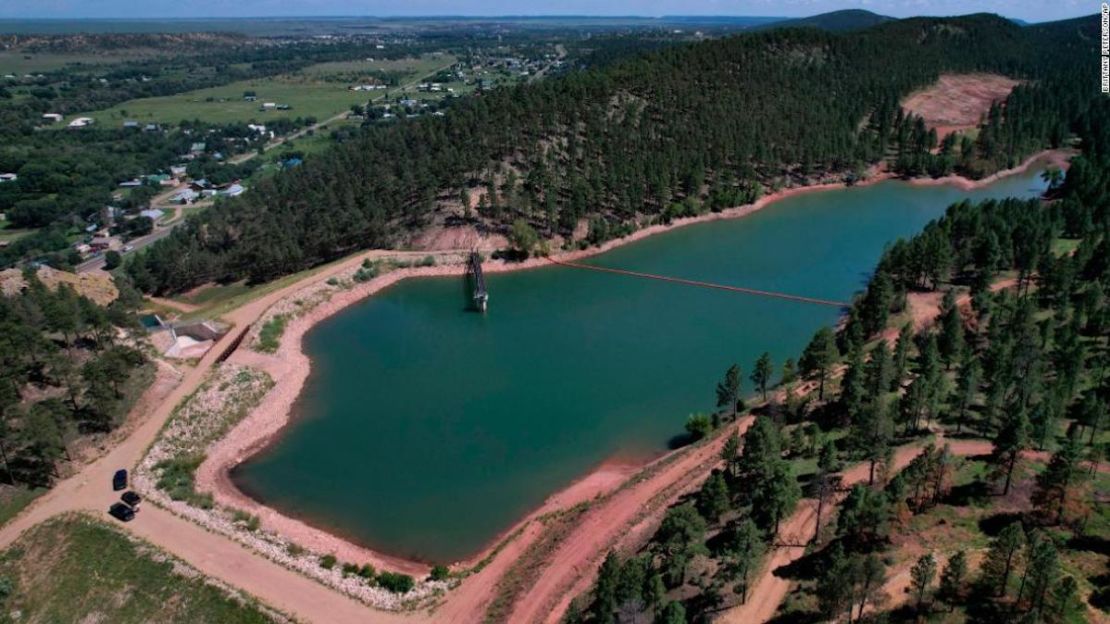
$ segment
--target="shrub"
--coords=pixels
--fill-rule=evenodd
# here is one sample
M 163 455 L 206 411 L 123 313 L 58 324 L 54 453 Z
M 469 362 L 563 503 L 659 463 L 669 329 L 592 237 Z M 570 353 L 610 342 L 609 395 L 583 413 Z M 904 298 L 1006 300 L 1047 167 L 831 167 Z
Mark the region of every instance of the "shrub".
M 358 571 L 357 574 L 361 577 L 370 581 L 374 580 L 376 575 L 376 571 L 374 567 L 367 563 L 362 566 Z
M 195 491 L 195 471 L 205 459 L 205 454 L 199 454 L 185 456 L 164 460 L 155 465 L 155 469 L 159 471 L 159 477 L 156 486 L 167 493 L 173 501 L 183 501 L 192 506 L 209 510 L 213 505 L 211 494 L 200 494 Z
M 277 314 L 265 323 L 259 333 L 258 350 L 267 353 L 274 353 L 280 345 L 280 340 L 286 326 L 287 316 L 283 314 Z
M 426 267 L 436 266 L 436 260 L 434 256 L 428 255 L 421 261 L 421 266 Z
M 305 550 L 303 547 L 295 543 L 291 542 L 286 545 L 286 550 L 289 555 L 294 557 L 298 557 L 304 554 Z
M 688 419 L 685 426 L 686 431 L 697 441 L 707 436 L 712 432 L 713 424 L 710 418 L 703 414 L 693 414 Z
M 105 263 L 104 268 L 109 271 L 116 269 L 122 264 L 122 256 L 118 251 L 110 250 L 105 253 Z
M 373 266 L 368 267 L 363 267 L 358 269 L 352 278 L 357 282 L 362 283 L 370 281 L 378 275 L 377 267 Z
M 247 530 L 252 532 L 257 531 L 260 527 L 260 518 L 256 515 L 241 510 L 235 509 L 233 512 L 233 521 L 237 524 L 243 525 Z
M 319 565 L 323 568 L 329 570 L 333 569 L 337 561 L 336 555 L 331 554 L 327 554 L 320 558 Z
M 412 589 L 415 583 L 413 578 L 406 574 L 387 572 L 382 571 L 377 578 L 378 584 L 389 591 L 396 593 L 406 593 Z
M 436 581 L 441 581 L 447 579 L 449 575 L 449 570 L 446 566 L 442 565 L 437 565 L 432 568 L 430 575 L 431 580 Z
M 359 565 L 352 563 L 342 563 L 342 572 L 343 578 L 354 574 L 358 574 L 359 570 Z

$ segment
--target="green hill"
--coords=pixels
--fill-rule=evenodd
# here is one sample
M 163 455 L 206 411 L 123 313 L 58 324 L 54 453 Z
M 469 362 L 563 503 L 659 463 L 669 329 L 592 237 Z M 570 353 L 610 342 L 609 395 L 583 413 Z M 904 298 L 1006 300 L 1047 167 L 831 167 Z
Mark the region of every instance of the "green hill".
M 762 26 L 762 28 L 803 27 L 816 28 L 833 32 L 845 32 L 865 29 L 894 20 L 895 18 L 860 9 L 847 9 L 825 13 L 803 18 L 785 20 Z
M 526 221 L 543 236 L 570 235 L 583 218 L 591 223 L 585 246 L 627 233 L 643 224 L 747 202 L 772 185 L 807 182 L 831 175 L 849 177 L 885 157 L 907 175 L 959 173 L 976 176 L 1010 165 L 1038 149 L 1061 143 L 1098 93 L 1091 83 L 1092 70 L 1074 59 L 1096 57 L 1097 39 L 1083 34 L 1098 25 L 1092 17 L 1066 26 L 1024 28 L 993 14 L 951 18 L 911 18 L 846 33 L 794 28 L 769 30 L 658 50 L 601 67 L 458 100 L 443 117 L 408 118 L 369 127 L 356 139 L 312 157 L 294 171 L 261 182 L 243 197 L 222 203 L 168 236 L 128 266 L 139 287 L 151 292 L 175 292 L 209 281 L 268 280 L 368 247 L 391 247 L 432 223 L 463 222 L 505 233 L 513 222 Z M 899 110 L 898 102 L 906 93 L 934 82 L 941 72 L 996 72 L 1028 81 L 991 114 L 977 141 L 932 154 L 937 138 Z M 462 197 L 481 197 L 476 214 L 460 210 Z

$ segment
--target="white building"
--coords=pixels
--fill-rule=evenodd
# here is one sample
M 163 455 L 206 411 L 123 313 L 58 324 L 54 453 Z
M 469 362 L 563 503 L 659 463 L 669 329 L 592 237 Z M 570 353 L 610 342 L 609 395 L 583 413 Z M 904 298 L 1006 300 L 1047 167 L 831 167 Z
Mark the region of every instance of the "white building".
M 78 117 L 70 122 L 68 125 L 68 128 L 83 128 L 91 125 L 95 122 L 92 118 L 86 117 Z

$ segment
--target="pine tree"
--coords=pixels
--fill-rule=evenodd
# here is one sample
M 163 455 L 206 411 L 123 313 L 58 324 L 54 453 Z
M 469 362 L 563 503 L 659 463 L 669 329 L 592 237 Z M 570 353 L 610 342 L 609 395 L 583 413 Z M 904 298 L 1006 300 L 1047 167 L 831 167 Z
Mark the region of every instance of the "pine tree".
M 963 588 L 968 571 L 966 552 L 961 549 L 949 559 L 942 573 L 938 590 L 938 597 L 950 606 L 950 611 L 954 610 L 955 606 L 962 600 Z
M 1041 517 L 1054 524 L 1060 524 L 1065 518 L 1069 503 L 1075 499 L 1077 487 L 1081 485 L 1086 477 L 1081 468 L 1081 448 L 1078 436 L 1073 434 L 1067 437 L 1064 443 L 1052 456 L 1045 470 L 1036 477 L 1036 488 L 1032 497 L 1033 506 Z
M 896 391 L 900 389 L 905 378 L 908 366 L 909 358 L 909 351 L 912 344 L 913 332 L 912 326 L 908 322 L 901 330 L 896 342 L 892 363 L 893 367 L 891 379 L 891 391 Z
M 841 381 L 841 393 L 839 399 L 839 404 L 845 419 L 850 423 L 860 418 L 860 414 L 867 399 L 866 393 L 864 365 L 860 351 L 856 348 L 848 356 L 848 364 Z
M 615 553 L 611 550 L 604 560 L 599 570 L 594 590 L 594 600 L 591 610 L 594 621 L 602 623 L 611 624 L 615 622 L 614 613 L 617 607 L 617 600 L 616 595 L 621 566 L 620 562 Z
M 1003 529 L 997 537 L 992 541 L 986 557 L 981 567 L 981 583 L 996 596 L 1005 596 L 1008 590 L 1009 582 L 1013 571 L 1021 555 L 1021 550 L 1025 543 L 1025 535 L 1020 522 L 1014 522 Z
M 718 408 L 726 408 L 732 418 L 736 417 L 740 398 L 741 386 L 741 372 L 739 367 L 734 363 L 726 372 L 724 379 L 717 386 L 716 391 Z
M 822 327 L 815 335 L 804 351 L 800 363 L 801 368 L 803 373 L 816 378 L 819 382 L 819 399 L 824 399 L 825 384 L 829 371 L 839 355 L 837 348 L 834 333 L 827 327 Z
M 867 379 L 866 386 L 867 392 L 872 398 L 877 399 L 889 391 L 893 372 L 890 352 L 886 340 L 880 340 L 876 346 L 872 349 L 870 358 L 867 365 L 866 375 Z
M 1028 448 L 1028 419 L 1024 411 L 1019 409 L 1007 415 L 1005 422 L 994 440 L 990 462 L 993 466 L 996 477 L 1004 479 L 1002 495 L 1008 495 L 1011 486 L 1013 475 L 1022 451 Z
M 736 589 L 741 595 L 741 604 L 746 603 L 751 576 L 758 569 L 760 560 L 764 554 L 765 548 L 761 533 L 758 528 L 749 518 L 745 518 L 730 533 L 725 549 L 726 563 L 726 570 L 731 580 L 737 582 Z
M 937 563 L 932 553 L 927 553 L 919 558 L 911 569 L 912 586 L 916 596 L 916 610 L 920 612 L 924 604 L 925 597 L 936 575 L 937 569 Z
M 950 289 L 946 293 L 941 307 L 940 334 L 938 340 L 938 347 L 941 357 L 949 370 L 960 357 L 965 347 L 964 332 L 964 324 L 957 305 L 954 290 Z
M 1050 537 L 1042 534 L 1036 539 L 1030 541 L 1026 570 L 1018 597 L 1019 603 L 1024 597 L 1030 605 L 1030 611 L 1038 616 L 1042 614 L 1049 596 L 1050 590 L 1056 583 L 1060 573 L 1060 566 L 1058 552 Z
M 755 363 L 751 377 L 750 377 L 755 386 L 761 393 L 763 400 L 767 401 L 767 389 L 773 375 L 773 364 L 769 352 L 764 352 Z
M 720 517 L 730 509 L 731 504 L 728 487 L 722 475 L 718 472 L 714 472 L 704 483 L 697 496 L 697 504 L 698 510 L 703 517 L 713 521 L 719 521 Z

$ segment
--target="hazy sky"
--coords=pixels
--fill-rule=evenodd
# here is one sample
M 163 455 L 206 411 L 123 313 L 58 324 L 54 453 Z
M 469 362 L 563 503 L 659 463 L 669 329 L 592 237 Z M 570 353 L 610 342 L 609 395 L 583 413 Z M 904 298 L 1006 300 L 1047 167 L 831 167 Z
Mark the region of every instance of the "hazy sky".
M 1032 21 L 1044 21 L 1096 13 L 1099 3 L 1088 0 L 605 0 L 391 0 L 0 0 L 0 18 L 77 18 L 100 17 L 157 18 L 239 17 L 266 16 L 274 17 L 307 16 L 546 15 L 723 15 L 802 16 L 846 8 L 863 8 L 879 13 L 901 17 L 915 15 L 955 15 L 976 12 L 992 12 Z

